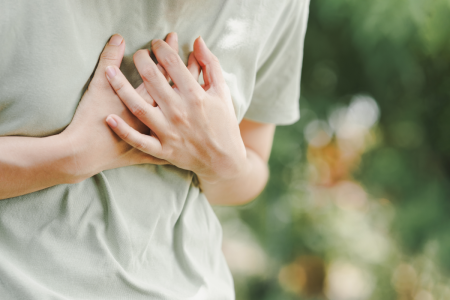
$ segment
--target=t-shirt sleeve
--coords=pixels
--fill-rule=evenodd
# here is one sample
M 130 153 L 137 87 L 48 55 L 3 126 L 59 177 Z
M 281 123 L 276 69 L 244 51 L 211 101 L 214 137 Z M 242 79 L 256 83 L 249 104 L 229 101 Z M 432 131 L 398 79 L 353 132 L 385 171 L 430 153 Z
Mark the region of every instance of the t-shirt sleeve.
M 300 79 L 303 55 L 304 36 L 306 31 L 309 8 L 309 0 L 291 0 L 284 9 L 276 25 L 265 44 L 261 57 L 260 66 L 257 71 L 255 85 L 253 95 L 248 109 L 244 116 L 244 118 L 263 123 L 270 123 L 278 125 L 288 125 L 296 122 L 300 116 L 299 107 L 300 85 Z

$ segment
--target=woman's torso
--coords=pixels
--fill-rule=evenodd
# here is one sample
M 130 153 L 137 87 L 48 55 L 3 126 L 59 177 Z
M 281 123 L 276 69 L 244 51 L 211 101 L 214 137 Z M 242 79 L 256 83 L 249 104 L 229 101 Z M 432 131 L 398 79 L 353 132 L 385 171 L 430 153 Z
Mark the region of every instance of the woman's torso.
M 17 299 L 123 299 L 233 299 L 233 283 L 221 251 L 221 228 L 205 197 L 192 183 L 192 173 L 172 166 L 140 165 L 105 171 L 80 183 L 55 186 L 35 193 L 0 201 L 0 294 Z M 126 50 L 121 69 L 135 87 L 141 82 L 131 57 L 137 49 L 148 48 L 151 39 L 162 38 L 171 31 L 178 32 L 181 56 L 185 62 L 196 36 L 201 35 L 221 62 L 225 77 L 231 91 L 237 118 L 241 120 L 249 106 L 262 49 L 277 19 L 277 6 L 268 1 L 222 1 L 218 0 L 154 1 L 137 0 L 131 1 L 11 1 L 1 2 L 0 36 L 0 135 L 44 137 L 61 132 L 70 122 L 104 45 L 112 34 L 120 33 L 126 41 Z

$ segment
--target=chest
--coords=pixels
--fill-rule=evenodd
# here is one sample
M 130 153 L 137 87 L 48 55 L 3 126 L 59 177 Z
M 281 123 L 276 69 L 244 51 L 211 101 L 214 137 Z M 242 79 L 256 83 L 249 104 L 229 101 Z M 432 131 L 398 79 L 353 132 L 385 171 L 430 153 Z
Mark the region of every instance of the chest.
M 70 123 L 104 46 L 110 36 L 115 33 L 120 33 L 126 41 L 126 50 L 121 69 L 134 86 L 138 85 L 141 79 L 134 66 L 132 56 L 138 49 L 149 48 L 151 40 L 155 38 L 164 38 L 168 32 L 176 31 L 179 37 L 180 55 L 186 63 L 195 38 L 202 35 L 208 45 L 220 60 L 225 77 L 231 92 L 238 120 L 242 118 L 250 102 L 254 80 L 258 65 L 259 50 L 265 42 L 264 33 L 264 26 L 258 26 L 262 18 L 255 8 L 243 2 L 223 1 L 135 1 L 127 2 L 123 1 L 93 1 L 87 2 L 57 1 L 15 2 L 7 8 L 7 18 L 0 19 L 0 39 L 9 41 L 1 46 L 0 63 L 0 135 L 46 136 L 60 132 Z

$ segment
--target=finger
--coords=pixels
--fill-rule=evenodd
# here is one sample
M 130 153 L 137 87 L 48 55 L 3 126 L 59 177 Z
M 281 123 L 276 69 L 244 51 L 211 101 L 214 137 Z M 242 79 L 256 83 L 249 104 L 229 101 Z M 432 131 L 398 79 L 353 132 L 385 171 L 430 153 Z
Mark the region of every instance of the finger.
M 119 117 L 115 115 L 109 115 L 106 120 L 107 123 L 114 132 L 122 139 L 130 145 L 135 148 L 143 152 L 151 155 L 155 157 L 161 159 L 165 159 L 161 156 L 162 154 L 162 146 L 159 140 L 155 137 L 143 134 L 140 133 L 131 127 L 124 121 Z
M 177 53 L 165 42 L 157 39 L 152 41 L 152 50 L 159 62 L 165 69 L 176 86 L 183 94 L 191 92 L 197 89 L 199 92 L 201 89 L 197 82 L 195 81 L 185 65 Z
M 188 61 L 187 67 L 194 79 L 198 82 L 199 77 L 201 70 L 201 68 L 198 62 L 195 57 L 195 55 L 191 52 L 189 56 Z
M 178 38 L 177 33 L 173 32 L 172 32 L 168 34 L 165 40 L 165 41 L 178 55 L 179 51 Z
M 163 74 L 167 81 L 169 80 L 169 78 L 168 74 L 160 64 L 159 63 L 157 64 L 156 65 L 159 71 Z M 147 53 L 150 57 L 150 50 L 146 49 L 141 49 L 146 52 L 147 52 Z
M 149 164 L 160 165 L 164 165 L 171 164 L 165 160 L 157 158 L 146 153 L 139 151 L 136 149 L 129 163 L 129 165 L 140 164 Z
M 163 75 L 166 79 L 168 82 L 170 79 L 170 78 L 168 74 L 162 66 L 159 63 L 156 65 L 158 69 Z
M 205 89 L 208 90 L 212 88 L 219 91 L 223 89 L 226 83 L 223 77 L 222 70 L 219 61 L 215 55 L 208 49 L 205 43 L 201 37 L 200 37 L 195 40 L 194 45 L 194 54 L 196 59 L 201 67 L 205 84 Z
M 159 109 L 154 107 L 145 101 L 136 91 L 128 81 L 120 70 L 120 69 L 115 66 L 110 66 L 106 68 L 106 72 L 109 82 L 116 93 L 129 110 L 134 115 L 159 136 L 161 134 L 166 123 L 164 118 Z
M 125 47 L 125 42 L 122 36 L 116 34 L 111 37 L 109 41 L 104 48 L 100 56 L 99 62 L 93 77 L 91 84 L 101 87 L 109 87 L 109 84 L 105 77 L 105 71 L 108 66 L 115 66 L 120 67 L 123 58 Z
M 142 83 L 136 88 L 136 92 L 148 103 L 154 107 L 156 107 L 156 103 L 154 100 L 147 91 L 145 87 L 144 83 Z
M 168 109 L 168 103 L 173 99 L 178 96 L 174 91 L 165 78 L 158 69 L 156 65 L 145 50 L 139 50 L 133 55 L 134 62 L 139 73 L 143 80 L 146 89 L 150 95 L 162 109 Z
M 166 43 L 174 50 L 178 53 L 179 52 L 178 45 L 178 37 L 176 33 L 174 32 L 172 32 L 168 34 L 165 39 Z M 168 74 L 160 64 L 159 63 L 157 64 L 158 68 L 168 81 L 170 80 L 170 78 Z

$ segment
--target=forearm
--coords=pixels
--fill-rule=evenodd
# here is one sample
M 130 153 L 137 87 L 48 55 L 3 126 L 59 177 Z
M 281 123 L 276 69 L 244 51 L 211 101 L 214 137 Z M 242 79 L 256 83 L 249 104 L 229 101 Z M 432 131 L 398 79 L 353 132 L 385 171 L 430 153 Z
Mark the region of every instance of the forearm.
M 72 148 L 69 140 L 61 138 L 57 135 L 43 138 L 23 137 L 0 137 L 0 199 L 4 199 L 22 195 L 44 189 L 55 185 L 74 182 L 74 177 L 72 172 L 76 163 L 72 154 Z
M 210 183 L 199 178 L 200 186 L 203 192 L 210 203 L 214 205 L 241 205 L 247 203 L 257 197 L 263 190 L 267 182 L 269 175 L 269 170 L 266 162 L 254 151 L 252 149 L 246 148 L 247 152 L 247 158 L 246 165 L 242 167 L 242 172 L 237 176 L 230 180 L 219 181 L 215 183 Z

